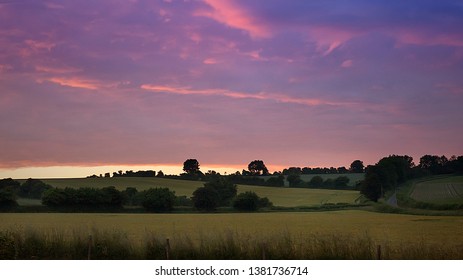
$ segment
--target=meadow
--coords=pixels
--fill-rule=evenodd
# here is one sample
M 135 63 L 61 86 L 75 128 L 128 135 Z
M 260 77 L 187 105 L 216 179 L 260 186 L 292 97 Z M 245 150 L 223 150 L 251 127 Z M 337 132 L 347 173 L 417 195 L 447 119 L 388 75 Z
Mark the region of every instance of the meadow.
M 463 259 L 463 217 L 421 216 L 378 213 L 357 210 L 344 210 L 344 211 L 293 213 L 250 213 L 206 214 L 95 214 L 83 213 L 79 214 L 53 213 L 0 213 L 0 234 L 12 233 L 17 243 L 26 244 L 31 237 L 36 240 L 41 238 L 51 244 L 53 240 L 80 240 L 82 254 L 73 258 L 85 258 L 87 236 L 92 235 L 97 245 L 103 242 L 117 242 L 140 253 L 128 256 L 114 255 L 101 255 L 100 258 L 165 258 L 163 247 L 168 237 L 172 251 L 172 258 L 230 258 L 234 259 L 247 258 L 263 258 L 262 254 L 268 258 L 325 259 L 337 258 L 346 259 L 376 259 L 378 246 L 382 248 L 381 259 Z M 148 257 L 139 251 L 144 247 L 157 245 L 157 253 Z M 41 252 L 29 253 L 17 258 L 26 258 Z M 50 258 L 67 258 L 56 255 Z
M 318 206 L 329 203 L 336 204 L 336 203 L 355 204 L 360 197 L 359 191 L 341 190 L 315 189 L 299 188 L 275 187 L 270 187 L 243 185 L 238 185 L 238 192 L 252 191 L 261 197 L 268 197 L 271 202 L 277 206 L 287 207 L 310 206 Z M 151 188 L 160 187 L 166 187 L 175 192 L 178 197 L 184 195 L 190 198 L 195 189 L 203 186 L 204 182 L 198 181 L 192 181 L 151 177 L 118 177 L 114 178 L 87 178 L 65 179 L 42 179 L 43 182 L 59 188 L 71 187 L 75 188 L 84 187 L 100 188 L 110 186 L 115 186 L 118 190 L 123 190 L 127 187 L 134 187 L 141 191 Z

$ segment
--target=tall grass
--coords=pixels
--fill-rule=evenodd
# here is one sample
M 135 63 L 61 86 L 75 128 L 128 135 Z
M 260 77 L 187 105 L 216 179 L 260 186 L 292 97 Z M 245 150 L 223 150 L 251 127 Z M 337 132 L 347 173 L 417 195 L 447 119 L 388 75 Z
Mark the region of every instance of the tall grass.
M 387 242 L 380 244 L 369 237 L 367 233 L 354 236 L 339 234 L 324 235 L 318 234 L 303 236 L 294 236 L 286 232 L 271 234 L 267 233 L 262 236 L 255 236 L 229 231 L 219 234 L 201 234 L 199 238 L 194 239 L 185 234 L 172 237 L 168 239 L 148 231 L 143 241 L 130 240 L 125 232 L 115 231 L 101 231 L 95 228 L 88 232 L 81 230 L 74 230 L 70 232 L 56 230 L 40 231 L 32 229 L 17 229 L 5 231 L 0 231 L 0 259 L 49 259 L 53 260 L 70 259 L 76 260 L 85 259 L 119 259 L 123 260 L 150 259 L 324 259 L 360 260 L 381 258 L 385 259 L 463 259 L 463 244 L 459 246 L 447 246 L 440 244 L 430 244 L 423 240 L 418 240 L 414 243 L 405 243 L 393 246 Z

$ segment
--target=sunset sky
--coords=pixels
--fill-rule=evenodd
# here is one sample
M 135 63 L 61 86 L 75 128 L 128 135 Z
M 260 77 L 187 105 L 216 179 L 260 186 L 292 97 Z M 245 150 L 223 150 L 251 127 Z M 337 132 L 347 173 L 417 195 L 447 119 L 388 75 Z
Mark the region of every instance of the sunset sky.
M 45 173 L 28 175 L 31 170 L 54 171 L 57 176 L 90 175 L 97 167 L 118 166 L 141 166 L 181 171 L 182 163 L 189 158 L 197 158 L 203 168 L 227 167 L 241 171 L 251 160 L 262 159 L 272 171 L 291 166 L 348 166 L 357 158 L 370 165 L 391 154 L 411 155 L 417 163 L 423 154 L 463 155 L 463 1 L 440 1 L 420 0 L 398 1 L 360 0 L 351 1 L 225 0 L 113 0 L 99 1 L 51 0 L 0 0 L 0 177 L 51 176 Z

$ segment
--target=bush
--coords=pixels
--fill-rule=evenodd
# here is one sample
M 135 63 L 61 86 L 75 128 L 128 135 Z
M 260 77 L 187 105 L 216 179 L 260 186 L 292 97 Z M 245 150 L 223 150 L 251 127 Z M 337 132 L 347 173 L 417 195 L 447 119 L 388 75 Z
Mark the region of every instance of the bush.
M 258 209 L 259 203 L 259 198 L 256 193 L 250 191 L 246 191 L 248 192 L 241 193 L 236 197 L 233 203 L 233 207 L 238 210 L 243 211 L 255 211 Z
M 175 202 L 176 197 L 174 192 L 169 190 L 168 188 L 156 188 L 154 189 L 150 189 L 145 192 L 143 201 L 142 203 L 143 207 L 149 211 L 156 212 L 164 212 L 172 210 Z
M 195 208 L 199 210 L 211 211 L 216 209 L 219 205 L 219 203 L 220 199 L 218 191 L 214 188 L 209 186 L 205 186 L 197 189 L 193 192 L 193 198 L 192 196 L 193 203 Z
M 233 202 L 233 207 L 238 210 L 243 211 L 255 211 L 259 209 L 260 208 L 266 207 L 270 207 L 273 205 L 272 204 L 267 197 L 261 198 L 255 193 L 250 191 L 246 191 L 248 192 L 241 193 L 237 196 Z

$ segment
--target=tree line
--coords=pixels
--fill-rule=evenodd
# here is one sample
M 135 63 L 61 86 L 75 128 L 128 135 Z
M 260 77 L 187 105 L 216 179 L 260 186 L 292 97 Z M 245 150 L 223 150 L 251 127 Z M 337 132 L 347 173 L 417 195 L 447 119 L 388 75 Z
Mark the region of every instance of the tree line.
M 151 188 L 142 192 L 133 187 L 128 187 L 121 192 L 113 186 L 98 188 L 85 187 L 77 188 L 55 188 L 36 179 L 28 179 L 22 184 L 10 178 L 0 180 L 0 210 L 13 209 L 18 206 L 16 201 L 17 196 L 37 199 L 41 199 L 43 205 L 47 206 L 51 209 L 62 211 L 119 211 L 125 206 L 137 206 L 142 207 L 149 212 L 170 212 L 176 207 L 183 207 L 194 208 L 200 211 L 213 211 L 220 207 L 231 207 L 240 211 L 255 211 L 264 207 L 271 207 L 272 203 L 266 198 L 262 198 L 253 192 L 248 192 L 237 194 L 237 186 L 224 177 L 217 175 L 205 183 L 203 187 L 196 189 L 191 197 L 183 196 L 178 196 L 168 188 L 163 187 Z

